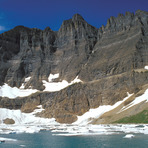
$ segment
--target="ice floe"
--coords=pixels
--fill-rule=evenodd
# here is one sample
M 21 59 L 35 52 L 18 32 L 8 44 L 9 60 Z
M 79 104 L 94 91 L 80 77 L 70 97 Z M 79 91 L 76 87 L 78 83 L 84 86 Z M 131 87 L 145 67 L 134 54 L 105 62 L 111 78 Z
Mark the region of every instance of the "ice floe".
M 48 80 L 48 82 L 44 80 L 42 80 L 43 84 L 45 87 L 44 91 L 52 92 L 59 91 L 73 84 L 77 83 L 82 82 L 79 78 L 78 80 L 78 76 L 72 81 L 69 83 L 65 80 L 63 80 L 60 82 L 52 82 L 52 80 L 59 77 L 59 74 L 55 74 L 55 75 L 50 74 Z
M 20 147 L 26 147 L 26 145 L 20 145 Z
M 0 141 L 17 141 L 17 139 L 6 138 L 0 137 Z
M 53 135 L 60 136 L 72 136 L 89 135 L 107 135 L 118 134 L 122 134 L 124 133 L 128 135 L 124 138 L 130 138 L 134 137 L 133 134 L 141 133 L 146 134 L 147 131 L 148 133 L 148 125 L 144 124 L 144 125 L 129 124 L 123 125 L 125 124 L 115 124 L 93 125 L 89 124 L 84 126 L 82 125 L 71 125 L 58 126 L 54 129 L 52 129 L 52 131 Z
M 3 128 L 0 125 L 0 134 L 20 133 L 34 133 L 38 132 L 42 130 L 50 130 L 54 136 L 76 136 L 89 135 L 87 136 L 94 135 L 104 135 L 121 134 L 125 134 L 127 135 L 122 138 L 132 138 L 136 135 L 133 135 L 138 133 L 143 134 L 148 134 L 148 124 L 138 124 L 140 125 L 134 124 L 125 124 L 127 125 L 121 124 L 113 124 L 97 125 L 93 125 L 89 124 L 84 126 L 82 125 L 56 124 L 52 124 L 46 123 L 46 126 L 45 124 L 43 125 L 22 125 L 18 126 L 18 125 L 7 126 L 7 129 L 4 125 Z
M 124 138 L 131 138 L 136 137 L 132 134 L 128 134 L 123 137 Z
M 16 87 L 11 87 L 7 84 L 6 83 L 2 86 L 0 86 L 0 96 L 3 97 L 7 97 L 11 99 L 13 99 L 17 97 L 23 97 L 28 96 L 32 94 L 37 92 L 39 90 L 33 89 L 20 89 Z

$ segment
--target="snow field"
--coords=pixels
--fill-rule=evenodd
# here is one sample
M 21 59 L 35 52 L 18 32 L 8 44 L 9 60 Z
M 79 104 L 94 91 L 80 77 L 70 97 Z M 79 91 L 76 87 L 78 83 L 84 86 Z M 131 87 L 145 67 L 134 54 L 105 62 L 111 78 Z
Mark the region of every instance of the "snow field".
M 0 86 L 0 96 L 3 97 L 7 97 L 11 99 L 13 99 L 17 97 L 25 97 L 37 92 L 39 90 L 33 89 L 20 89 L 16 87 L 11 87 L 7 84 L 6 83 L 2 86 Z
M 11 87 L 7 84 L 6 83 L 2 86 L 0 86 L 0 96 L 3 97 L 7 97 L 11 99 L 14 99 L 18 97 L 25 97 L 37 92 L 39 90 L 33 89 L 24 89 L 25 85 L 25 83 L 27 83 L 31 78 L 32 77 L 29 77 L 25 78 L 24 84 L 23 82 L 20 88 L 15 87 Z M 59 74 L 50 74 L 48 78 L 48 82 L 44 80 L 42 80 L 43 84 L 45 87 L 46 88 L 42 91 L 46 91 L 51 92 L 59 91 L 73 84 L 77 83 L 82 82 L 79 78 L 78 80 L 78 76 L 72 81 L 69 83 L 65 80 L 64 80 L 61 82 L 53 82 L 51 81 L 59 77 Z
M 64 80 L 61 82 L 52 82 L 52 80 L 59 77 L 59 74 L 55 74 L 55 75 L 50 74 L 48 80 L 50 82 L 48 82 L 44 80 L 42 80 L 43 84 L 45 87 L 45 89 L 43 91 L 53 92 L 62 90 L 63 89 L 73 84 L 77 83 L 82 82 L 79 78 L 78 80 L 78 76 L 72 81 L 69 83 L 65 80 Z
M 42 129 L 41 125 L 47 125 L 58 124 L 55 120 L 54 118 L 49 119 L 37 117 L 36 118 L 35 114 L 42 111 L 43 109 L 41 105 L 38 106 L 39 109 L 35 109 L 32 113 L 23 113 L 19 110 L 12 110 L 8 109 L 0 108 L 0 126 L 0 133 L 10 133 L 14 131 L 18 133 L 25 132 L 30 133 L 39 132 L 41 128 Z M 14 125 L 7 125 L 3 123 L 3 120 L 7 118 L 14 119 L 15 123 Z M 7 129 L 11 129 L 11 131 L 7 130 L 3 131 L 1 128 Z
M 148 70 L 148 66 L 145 66 L 144 69 Z
M 132 94 L 127 93 L 127 97 L 111 106 L 112 105 L 107 105 L 99 106 L 99 107 L 95 109 L 91 109 L 87 112 L 82 115 L 83 116 L 78 116 L 78 120 L 74 123 L 70 125 L 62 124 L 57 123 L 54 118 L 50 119 L 40 118 L 41 117 L 36 117 L 35 114 L 42 111 L 43 109 L 41 105 L 38 106 L 38 109 L 35 110 L 31 113 L 23 113 L 19 110 L 13 110 L 2 108 L 0 108 L 0 133 L 6 134 L 13 133 L 23 133 L 21 132 L 30 133 L 34 133 L 44 129 L 52 131 L 53 135 L 59 135 L 70 136 L 83 135 L 116 134 L 120 134 L 118 133 L 123 132 L 127 134 L 124 138 L 128 138 L 135 137 L 130 133 L 139 133 L 148 134 L 148 125 L 140 125 L 139 127 L 136 125 L 93 125 L 89 124 L 93 119 L 98 118 L 103 114 L 114 109 L 129 98 Z M 0 96 L 4 97 L 8 97 L 12 99 L 13 99 L 19 96 L 22 97 L 29 95 L 38 91 L 38 90 L 29 89 L 25 89 L 23 88 L 24 84 L 23 83 L 22 88 L 11 87 L 6 84 L 4 84 L 0 89 Z M 47 91 L 51 92 L 54 91 L 58 91 L 62 89 L 75 83 L 83 82 L 77 77 L 71 82 L 69 84 L 68 82 L 64 80 L 61 82 L 53 82 L 53 80 L 59 77 L 59 73 L 54 75 L 50 74 L 48 80 L 48 82 L 44 80 L 43 81 L 44 87 L 45 85 L 45 90 L 43 91 Z M 147 102 L 148 100 L 148 89 L 147 89 L 144 94 L 140 96 L 135 98 L 128 106 L 124 106 L 121 110 L 120 112 L 130 108 L 131 107 L 144 101 Z M 14 119 L 15 123 L 14 125 L 7 125 L 3 123 L 3 120 L 7 118 Z M 28 82 L 31 78 L 32 77 L 27 77 L 29 78 L 26 78 L 24 83 Z
M 140 96 L 135 98 L 135 100 L 134 100 L 129 104 L 128 105 L 123 107 L 119 112 L 119 113 L 124 111 L 130 108 L 135 105 L 140 103 L 144 101 L 147 102 L 148 102 L 148 88 L 144 93 L 144 94 Z
M 134 94 L 131 94 L 127 93 L 127 97 L 126 97 L 121 101 L 116 102 L 114 105 L 107 105 L 99 106 L 99 107 L 95 109 L 91 109 L 87 112 L 85 113 L 81 116 L 77 116 L 78 120 L 72 124 L 85 124 L 83 125 L 90 123 L 93 119 L 97 119 L 98 118 L 106 112 L 110 111 L 117 107 L 122 103 L 127 100 L 127 99 L 133 95 Z

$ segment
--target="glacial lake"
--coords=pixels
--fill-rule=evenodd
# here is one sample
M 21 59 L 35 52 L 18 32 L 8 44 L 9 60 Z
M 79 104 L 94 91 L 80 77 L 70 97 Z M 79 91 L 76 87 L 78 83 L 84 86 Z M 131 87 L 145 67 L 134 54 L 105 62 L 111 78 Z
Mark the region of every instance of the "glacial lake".
M 76 136 L 53 136 L 51 132 L 52 131 L 42 131 L 38 133 L 26 134 L 28 133 L 16 134 L 0 134 L 0 137 L 7 138 L 15 139 L 17 141 L 7 141 L 3 143 L 0 144 L 0 148 L 19 148 L 23 147 L 30 148 L 148 148 L 148 135 L 142 134 L 134 134 L 135 137 L 131 138 L 124 138 L 125 134 L 126 133 L 107 135 L 94 135 Z

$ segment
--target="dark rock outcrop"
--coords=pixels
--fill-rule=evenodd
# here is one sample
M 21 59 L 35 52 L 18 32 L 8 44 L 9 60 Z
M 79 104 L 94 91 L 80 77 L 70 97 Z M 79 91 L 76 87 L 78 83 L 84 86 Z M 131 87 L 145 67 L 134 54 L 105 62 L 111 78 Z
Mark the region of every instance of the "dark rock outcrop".
M 29 88 L 31 86 L 42 91 L 44 88 L 42 80 L 47 80 L 50 73 L 54 74 L 59 72 L 59 77 L 56 81 L 66 80 L 70 83 L 77 75 L 84 82 L 82 83 L 74 84 L 58 92 L 51 93 L 43 92 L 28 97 L 11 100 L 7 98 L 0 98 L 1 106 L 2 107 L 17 109 L 21 107 L 22 111 L 29 112 L 38 104 L 42 104 L 45 109 L 46 110 L 39 115 L 46 117 L 55 117 L 58 122 L 67 123 L 73 122 L 77 119 L 76 115 L 81 115 L 91 108 L 95 108 L 100 105 L 109 104 L 113 104 L 126 96 L 126 91 L 131 93 L 139 91 L 143 85 L 148 83 L 148 75 L 147 71 L 139 71 L 139 69 L 143 69 L 145 65 L 148 65 L 148 12 L 139 10 L 134 14 L 127 11 L 125 15 L 119 14 L 117 18 L 113 17 L 109 18 L 106 25 L 98 29 L 90 25 L 78 14 L 74 15 L 71 19 L 64 21 L 59 31 L 55 32 L 48 27 L 44 30 L 34 28 L 32 29 L 21 26 L 16 27 L 13 29 L 0 35 L 0 85 L 6 83 L 12 86 L 20 87 L 27 76 L 32 78 L 26 83 L 25 88 Z M 33 102 L 33 107 L 28 106 L 28 102 Z

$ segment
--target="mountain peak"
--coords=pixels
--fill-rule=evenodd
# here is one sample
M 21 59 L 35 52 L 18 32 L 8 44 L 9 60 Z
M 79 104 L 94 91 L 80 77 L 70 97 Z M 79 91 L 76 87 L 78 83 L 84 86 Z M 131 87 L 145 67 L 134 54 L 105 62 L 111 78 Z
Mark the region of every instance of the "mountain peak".
M 52 31 L 50 27 L 49 26 L 44 29 L 45 33 L 47 31 Z
M 84 20 L 84 19 L 81 15 L 77 13 L 78 14 L 76 14 L 72 17 L 72 21 Z
M 70 25 L 68 24 L 74 23 L 78 21 L 83 22 L 85 22 L 84 18 L 79 14 L 78 13 L 74 15 L 73 16 L 71 19 L 65 20 L 63 21 L 62 26 L 62 27 L 65 26 Z
M 148 15 L 148 12 L 146 11 L 145 11 L 138 9 L 135 13 L 136 15 L 140 15 L 144 14 Z

